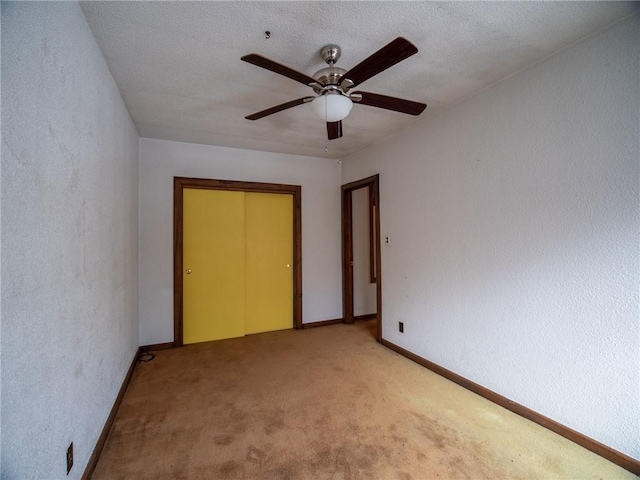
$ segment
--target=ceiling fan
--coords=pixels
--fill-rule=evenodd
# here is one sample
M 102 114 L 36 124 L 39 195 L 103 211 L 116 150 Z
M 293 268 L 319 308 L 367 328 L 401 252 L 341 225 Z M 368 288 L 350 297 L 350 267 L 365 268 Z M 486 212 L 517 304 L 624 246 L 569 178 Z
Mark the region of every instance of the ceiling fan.
M 348 71 L 335 65 L 341 54 L 341 48 L 336 45 L 328 45 L 322 48 L 321 55 L 328 66 L 315 73 L 312 77 L 254 53 L 243 56 L 241 60 L 266 69 L 289 78 L 312 88 L 316 95 L 304 97 L 278 105 L 245 117 L 250 120 L 256 120 L 302 104 L 311 102 L 313 109 L 319 117 L 326 121 L 328 137 L 329 141 L 343 136 L 342 121 L 349 113 L 354 103 L 376 107 L 412 115 L 419 115 L 425 110 L 426 104 L 379 94 L 361 91 L 350 92 L 351 89 L 383 71 L 417 53 L 418 49 L 406 39 L 398 37 Z

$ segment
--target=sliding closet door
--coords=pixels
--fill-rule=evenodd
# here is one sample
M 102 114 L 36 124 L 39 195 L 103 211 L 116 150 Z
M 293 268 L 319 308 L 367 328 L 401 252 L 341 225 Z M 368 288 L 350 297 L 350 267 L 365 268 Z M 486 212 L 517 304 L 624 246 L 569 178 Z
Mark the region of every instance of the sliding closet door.
M 245 193 L 245 334 L 293 328 L 293 196 L 286 194 Z
M 184 190 L 183 202 L 183 342 L 187 344 L 243 336 L 244 332 L 245 269 L 244 264 L 245 234 L 244 211 L 244 192 L 188 188 Z

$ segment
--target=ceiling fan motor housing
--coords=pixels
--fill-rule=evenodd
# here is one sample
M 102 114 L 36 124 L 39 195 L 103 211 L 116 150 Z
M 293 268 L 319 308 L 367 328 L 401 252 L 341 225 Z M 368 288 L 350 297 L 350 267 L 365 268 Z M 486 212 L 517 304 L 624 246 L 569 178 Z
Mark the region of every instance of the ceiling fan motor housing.
M 339 79 L 343 77 L 347 70 L 331 65 L 317 71 L 313 76 L 317 81 L 320 85 L 326 86 L 333 85 L 338 86 Z M 313 86 L 314 90 L 318 95 L 324 90 L 317 86 Z

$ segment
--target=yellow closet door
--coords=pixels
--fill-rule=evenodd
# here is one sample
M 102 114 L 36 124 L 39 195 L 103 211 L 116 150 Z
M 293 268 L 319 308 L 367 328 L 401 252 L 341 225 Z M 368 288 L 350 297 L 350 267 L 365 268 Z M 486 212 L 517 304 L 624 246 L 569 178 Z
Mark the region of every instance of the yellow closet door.
M 245 272 L 244 265 L 245 231 L 244 211 L 245 193 L 241 192 L 186 188 L 183 192 L 183 340 L 185 344 L 243 336 L 245 332 L 245 311 L 244 307 L 245 293 Z
M 245 193 L 245 333 L 249 334 L 293 328 L 293 196 L 286 194 Z

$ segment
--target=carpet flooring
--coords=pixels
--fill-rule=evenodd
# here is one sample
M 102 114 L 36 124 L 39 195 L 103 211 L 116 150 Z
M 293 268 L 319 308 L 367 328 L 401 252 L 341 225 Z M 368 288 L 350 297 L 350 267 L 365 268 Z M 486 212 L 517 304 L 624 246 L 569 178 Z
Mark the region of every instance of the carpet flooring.
M 156 359 L 137 366 L 93 475 L 93 479 L 463 479 L 633 479 L 637 477 L 577 445 L 470 392 L 374 342 L 375 321 L 304 330 L 274 332 L 156 352 Z

